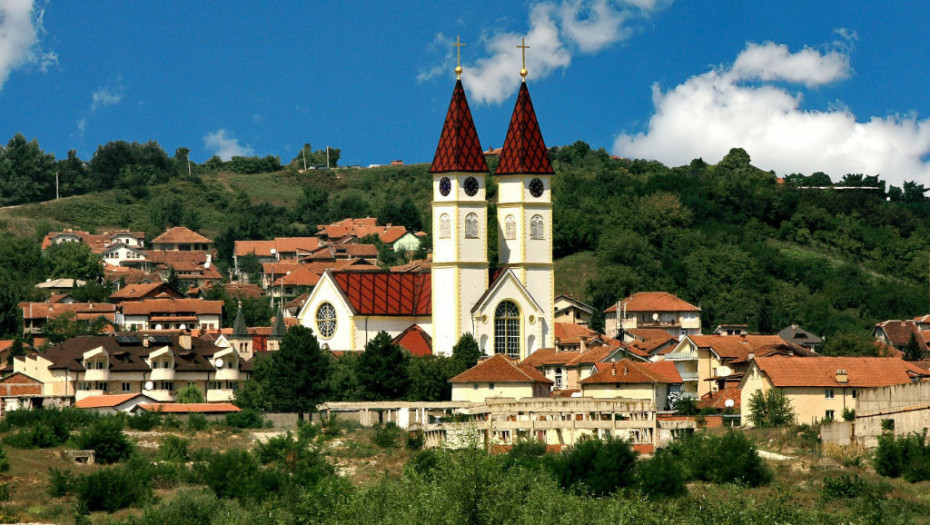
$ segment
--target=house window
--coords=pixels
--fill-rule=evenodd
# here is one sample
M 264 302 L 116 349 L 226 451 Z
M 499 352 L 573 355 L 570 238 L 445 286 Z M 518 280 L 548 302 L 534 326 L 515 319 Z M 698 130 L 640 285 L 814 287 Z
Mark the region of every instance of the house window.
M 474 385 L 473 383 L 473 388 L 474 390 L 478 390 L 479 386 L 476 382 Z
M 465 238 L 478 238 L 478 232 L 479 228 L 477 215 L 473 213 L 469 213 L 465 219 Z
M 218 381 L 209 381 L 207 387 L 210 390 L 218 390 L 222 389 L 222 382 Z
M 84 390 L 84 391 L 93 389 L 92 388 L 92 384 L 89 382 L 80 382 L 78 385 L 78 390 Z
M 324 338 L 329 338 L 333 336 L 337 325 L 336 313 L 334 307 L 329 303 L 323 303 L 319 308 L 317 312 L 317 325 L 319 334 Z
M 122 392 L 127 393 L 132 391 L 132 388 L 131 383 L 127 382 L 122 382 L 121 387 Z
M 555 381 L 554 379 L 555 384 L 554 388 L 558 390 L 562 389 L 562 384 L 563 380 L 562 373 L 563 373 L 561 367 L 555 369 Z
M 161 383 L 161 389 L 170 391 L 174 390 L 174 385 L 173 381 L 164 381 L 162 382 Z
M 449 216 L 446 214 L 441 214 L 439 221 L 439 238 L 451 238 L 451 225 Z
M 489 383 L 489 389 L 492 390 L 494 389 L 495 385 L 495 383 Z
M 853 389 L 851 393 L 853 399 L 857 399 L 857 394 L 858 396 L 857 390 Z
M 104 382 L 97 382 L 95 385 L 95 390 L 104 391 L 104 392 L 108 391 L 108 383 Z
M 825 420 L 829 420 L 830 421 L 834 420 L 835 415 L 835 411 L 833 410 L 826 410 L 825 413 Z
M 516 304 L 511 301 L 503 301 L 497 307 L 495 311 L 495 353 L 500 354 L 505 354 L 511 357 L 518 358 L 520 350 L 520 325 L 519 310 Z
M 544 225 L 542 216 L 538 215 L 534 215 L 531 220 L 531 239 L 538 240 L 544 239 Z
M 508 215 L 505 219 L 505 239 L 512 240 L 516 239 L 516 220 L 512 215 Z
M 832 389 L 825 389 L 825 399 L 834 399 L 834 390 Z
M 155 360 L 157 361 L 151 361 L 151 368 L 154 369 L 158 369 L 160 366 L 160 361 Z
M 232 391 L 234 391 L 234 392 L 238 390 L 238 382 L 233 381 L 229 381 L 228 383 L 227 381 L 227 388 Z

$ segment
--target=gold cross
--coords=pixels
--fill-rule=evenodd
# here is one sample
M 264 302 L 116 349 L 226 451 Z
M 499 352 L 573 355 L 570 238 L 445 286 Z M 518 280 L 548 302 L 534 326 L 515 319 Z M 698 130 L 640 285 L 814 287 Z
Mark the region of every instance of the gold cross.
M 525 38 L 521 38 L 521 45 L 517 46 L 516 47 L 521 49 L 522 59 L 522 69 L 520 70 L 520 74 L 524 81 L 527 73 L 525 62 L 525 50 L 531 46 L 525 46 Z
M 459 37 L 457 34 L 456 43 L 452 44 L 453 46 L 457 47 L 457 65 L 455 69 L 456 75 L 459 80 L 462 72 L 460 51 L 461 53 L 461 47 L 466 45 L 460 42 Z

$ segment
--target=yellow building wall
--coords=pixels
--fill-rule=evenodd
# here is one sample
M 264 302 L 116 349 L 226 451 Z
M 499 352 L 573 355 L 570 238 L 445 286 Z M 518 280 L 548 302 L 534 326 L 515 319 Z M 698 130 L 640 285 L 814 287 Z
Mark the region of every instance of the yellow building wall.
M 789 401 L 795 414 L 796 422 L 800 424 L 816 424 L 825 419 L 827 410 L 834 410 L 833 416 L 835 420 L 842 420 L 843 409 L 855 409 L 855 400 L 852 393 L 863 390 L 858 388 L 845 387 L 786 387 L 781 389 Z M 751 365 L 741 385 L 741 418 L 743 426 L 754 426 L 749 418 L 751 395 L 760 390 L 764 393 L 773 388 L 771 381 L 764 374 L 759 372 L 757 366 Z M 833 390 L 833 398 L 829 400 L 826 396 L 826 390 Z
M 600 398 L 624 398 L 650 400 L 655 401 L 655 392 L 652 385 L 648 384 L 620 384 L 619 389 L 617 384 L 596 384 L 592 385 L 582 385 L 582 391 L 583 397 Z
M 452 401 L 474 402 L 479 403 L 490 397 L 504 397 L 518 399 L 530 397 L 534 397 L 534 388 L 532 383 L 452 383 Z

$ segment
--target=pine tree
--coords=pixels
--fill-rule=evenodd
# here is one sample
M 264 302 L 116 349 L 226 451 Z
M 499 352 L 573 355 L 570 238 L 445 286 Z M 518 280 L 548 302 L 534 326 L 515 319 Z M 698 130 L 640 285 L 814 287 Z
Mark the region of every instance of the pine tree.
M 367 400 L 393 400 L 402 399 L 406 396 L 409 383 L 409 379 L 407 363 L 409 356 L 401 347 L 393 343 L 391 336 L 382 330 L 366 345 L 365 351 L 358 359 L 356 373 L 363 398 Z

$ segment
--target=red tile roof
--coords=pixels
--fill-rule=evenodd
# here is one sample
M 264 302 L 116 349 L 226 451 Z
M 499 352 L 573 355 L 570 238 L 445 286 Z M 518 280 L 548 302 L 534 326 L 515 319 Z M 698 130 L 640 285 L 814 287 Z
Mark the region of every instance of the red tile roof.
M 219 315 L 222 313 L 223 301 L 215 300 L 185 299 L 153 299 L 142 301 L 127 302 L 122 305 L 124 315 L 154 315 L 164 313 L 192 313 L 202 315 L 207 315 L 212 314 Z
M 178 244 L 176 243 L 187 244 L 193 243 L 200 244 L 212 244 L 212 240 L 188 228 L 181 226 L 177 226 L 169 229 L 151 241 L 154 244 Z
M 251 254 L 260 257 L 269 257 L 273 255 L 271 250 L 275 249 L 275 241 L 271 240 L 251 240 L 247 241 L 235 241 L 234 246 L 234 256 L 239 257 L 246 256 Z
M 319 239 L 316 237 L 277 237 L 274 239 L 275 247 L 278 253 L 284 253 L 309 252 L 319 248 Z
M 111 322 L 115 322 L 116 305 L 105 303 L 18 303 L 22 309 L 24 319 L 34 319 L 55 318 L 68 312 L 76 314 L 76 319 L 95 319 L 100 316 L 103 316 Z
M 299 267 L 297 269 L 283 275 L 277 279 L 272 283 L 272 286 L 315 286 L 321 277 L 321 273 L 315 273 L 304 267 Z
M 522 82 L 500 157 L 499 165 L 496 170 L 496 175 L 513 174 L 550 174 L 554 173 L 540 129 L 526 83 Z
M 143 410 L 150 412 L 177 413 L 224 413 L 239 412 L 241 409 L 230 403 L 192 403 L 188 404 L 176 403 L 141 403 L 137 406 Z
M 491 382 L 500 383 L 510 382 L 527 383 L 541 383 L 550 384 L 554 382 L 548 379 L 531 366 L 523 364 L 518 365 L 503 354 L 498 354 L 483 360 L 470 369 L 454 377 L 448 381 L 455 383 L 470 382 L 487 383 Z
M 417 325 L 411 325 L 391 341 L 406 349 L 414 356 L 422 357 L 432 355 L 431 336 Z
M 710 335 L 692 335 L 687 337 L 700 348 L 707 348 L 713 350 L 720 358 L 741 361 L 748 359 L 748 354 L 753 353 L 759 356 L 766 351 L 787 343 L 777 335 L 750 335 L 740 336 Z
M 580 344 L 581 337 L 586 337 L 590 338 L 599 335 L 596 331 L 590 329 L 584 326 L 572 323 L 556 322 L 554 329 L 554 335 L 561 345 L 565 345 Z
M 867 357 L 825 357 L 813 358 L 776 356 L 755 358 L 755 363 L 769 378 L 775 387 L 837 387 L 868 388 L 910 383 L 915 376 L 926 376 L 929 372 L 899 358 Z M 843 370 L 847 372 L 848 381 L 844 383 L 837 382 L 837 370 Z
M 264 296 L 264 290 L 256 284 L 229 283 L 225 283 L 220 285 L 230 297 L 243 297 L 258 298 Z
M 581 385 L 598 384 L 614 384 L 618 383 L 629 384 L 652 383 L 678 384 L 683 382 L 673 362 L 666 361 L 650 362 L 640 362 L 626 359 L 611 363 L 602 363 L 597 366 L 597 372 L 589 377 L 581 381 Z
M 580 356 L 581 353 L 577 351 L 563 351 L 559 352 L 552 348 L 542 348 L 537 350 L 524 359 L 521 364 L 529 365 L 537 368 L 548 365 L 553 366 L 566 365 Z
M 431 316 L 431 275 L 423 273 L 386 273 L 364 272 L 332 272 L 333 280 L 341 290 L 357 315 L 401 316 Z
M 699 308 L 687 302 L 668 292 L 638 292 L 622 300 L 619 304 L 620 308 L 630 312 L 678 312 L 687 311 L 700 312 Z
M 601 362 L 618 348 L 618 346 L 610 345 L 605 345 L 592 348 L 584 352 L 578 354 L 578 356 L 567 364 L 571 366 L 587 364 L 592 364 Z
M 487 173 L 489 169 L 485 160 L 461 80 L 457 79 L 435 154 L 429 172 L 433 173 L 454 172 L 476 172 Z
M 179 298 L 182 296 L 162 282 L 151 283 L 128 284 L 109 296 L 110 300 L 116 302 L 123 300 L 139 299 L 159 296 Z
M 80 400 L 75 403 L 75 408 L 112 408 L 117 406 L 136 397 L 141 396 L 146 399 L 152 399 L 140 393 L 128 393 L 130 394 L 106 395 L 90 396 Z
M 910 338 L 913 333 L 921 350 L 930 351 L 930 346 L 927 345 L 928 337 L 927 331 L 921 331 L 917 325 L 916 320 L 907 320 L 903 321 L 893 320 L 888 320 L 876 324 L 876 327 L 883 330 L 887 337 L 889 344 L 897 348 L 902 348 L 909 343 Z
M 736 411 L 740 411 L 741 401 L 741 389 L 736 386 L 730 386 L 722 390 L 715 392 L 710 392 L 702 396 L 697 405 L 698 409 L 710 408 L 717 410 L 723 410 L 730 408 Z M 729 400 L 733 401 L 732 407 L 727 407 L 725 403 Z

